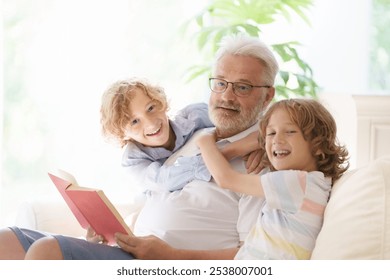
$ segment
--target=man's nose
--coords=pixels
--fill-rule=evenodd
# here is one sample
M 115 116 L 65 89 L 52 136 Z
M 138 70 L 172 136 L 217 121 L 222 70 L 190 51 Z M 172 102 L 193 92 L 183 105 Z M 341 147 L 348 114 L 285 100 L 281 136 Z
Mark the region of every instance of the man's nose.
M 233 84 L 229 83 L 228 84 L 226 89 L 221 95 L 221 97 L 225 100 L 232 100 L 236 98 L 235 93 L 234 95 L 234 91 Z

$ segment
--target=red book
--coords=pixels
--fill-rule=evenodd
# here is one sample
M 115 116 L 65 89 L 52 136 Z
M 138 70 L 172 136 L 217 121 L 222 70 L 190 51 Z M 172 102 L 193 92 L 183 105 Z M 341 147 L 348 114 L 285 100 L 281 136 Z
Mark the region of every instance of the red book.
M 133 235 L 132 232 L 112 203 L 111 203 L 102 190 L 83 187 L 79 186 L 73 176 L 65 171 L 59 170 L 57 176 L 51 173 L 47 173 L 80 224 L 84 229 L 93 228 L 96 234 L 103 236 L 110 246 L 115 244 L 114 234 L 117 232 Z

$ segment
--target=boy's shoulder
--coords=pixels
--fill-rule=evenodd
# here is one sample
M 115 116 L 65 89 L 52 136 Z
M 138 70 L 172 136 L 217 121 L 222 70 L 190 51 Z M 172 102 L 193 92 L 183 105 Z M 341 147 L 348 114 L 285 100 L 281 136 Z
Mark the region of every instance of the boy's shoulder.
M 200 103 L 194 103 L 187 105 L 181 110 L 179 111 L 198 110 L 208 110 L 208 104 L 203 102 L 198 102 Z
M 183 117 L 187 119 L 200 118 L 198 117 L 208 116 L 208 105 L 205 103 L 194 103 L 187 105 L 183 108 L 177 112 L 176 117 Z

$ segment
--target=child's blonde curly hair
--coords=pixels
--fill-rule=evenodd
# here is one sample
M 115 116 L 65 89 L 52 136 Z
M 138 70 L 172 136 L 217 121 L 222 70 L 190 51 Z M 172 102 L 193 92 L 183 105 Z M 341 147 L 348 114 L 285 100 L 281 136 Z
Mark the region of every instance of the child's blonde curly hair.
M 107 139 L 117 141 L 122 148 L 132 139 L 126 139 L 125 136 L 126 130 L 131 120 L 132 113 L 130 110 L 130 105 L 134 96 L 134 93 L 138 90 L 142 91 L 153 100 L 157 102 L 158 109 L 162 111 L 168 111 L 169 108 L 167 98 L 163 88 L 152 84 L 145 80 L 137 78 L 126 79 L 117 81 L 110 85 L 103 94 L 100 112 L 100 121 L 102 128 L 102 133 Z
M 299 99 L 292 99 L 282 100 L 275 103 L 268 109 L 260 121 L 259 140 L 262 157 L 262 162 L 264 166 L 273 169 L 265 151 L 266 128 L 272 114 L 278 109 L 282 109 L 286 111 L 292 120 L 301 130 L 305 140 L 309 142 L 311 146 L 312 154 L 316 159 L 317 166 L 319 171 L 323 172 L 325 176 L 332 178 L 332 184 L 349 168 L 348 157 L 348 152 L 346 148 L 338 143 L 336 123 L 333 117 L 327 109 L 318 101 L 311 99 L 297 98 Z

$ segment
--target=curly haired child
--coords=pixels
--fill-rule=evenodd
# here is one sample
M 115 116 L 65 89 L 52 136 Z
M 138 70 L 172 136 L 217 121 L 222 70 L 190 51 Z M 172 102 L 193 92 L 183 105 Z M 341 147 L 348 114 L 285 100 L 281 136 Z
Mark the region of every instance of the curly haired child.
M 164 89 L 140 78 L 132 78 L 117 81 L 110 85 L 103 95 L 100 109 L 102 132 L 106 137 L 119 143 L 121 147 L 125 147 L 121 164 L 132 174 L 135 181 L 142 187 L 143 191 L 153 190 L 164 191 L 173 191 L 181 189 L 185 183 L 194 179 L 210 180 L 211 176 L 204 166 L 200 165 L 203 170 L 199 170 L 196 163 L 201 160 L 200 156 L 193 158 L 182 158 L 180 164 L 165 166 L 164 161 L 177 150 L 184 145 L 196 130 L 213 126 L 208 116 L 208 108 L 206 103 L 200 103 L 192 104 L 179 111 L 174 118 L 169 118 L 167 114 L 169 108 L 167 98 Z
M 236 192 L 245 193 L 263 198 L 262 207 L 255 225 L 236 255 L 234 259 L 309 259 L 313 250 L 317 236 L 322 226 L 324 211 L 328 201 L 332 185 L 348 168 L 348 153 L 345 147 L 338 143 L 336 125 L 335 120 L 326 108 L 316 100 L 306 99 L 289 99 L 274 103 L 267 111 L 260 121 L 258 141 L 263 164 L 265 168 L 260 175 L 239 173 L 232 168 L 216 147 L 214 134 L 204 134 L 197 142 L 200 148 L 205 162 L 213 177 L 219 186 L 230 189 Z

